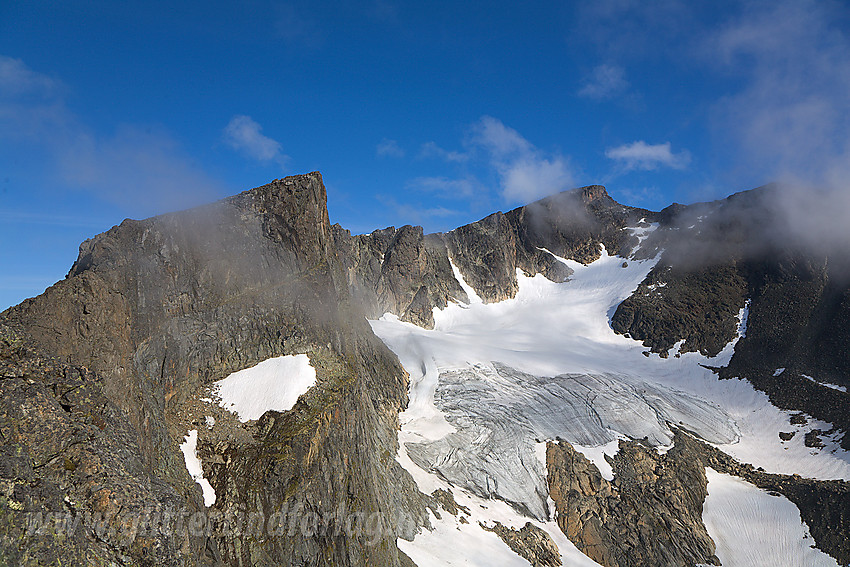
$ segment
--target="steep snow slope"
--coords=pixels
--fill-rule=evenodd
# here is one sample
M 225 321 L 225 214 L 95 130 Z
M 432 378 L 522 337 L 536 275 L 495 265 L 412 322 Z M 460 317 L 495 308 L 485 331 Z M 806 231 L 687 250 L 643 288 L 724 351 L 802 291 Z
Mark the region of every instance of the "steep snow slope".
M 710 535 L 717 545 L 716 553 L 724 567 L 773 567 L 779 565 L 786 567 L 839 567 L 835 559 L 812 547 L 813 540 L 800 516 L 799 510 L 783 496 L 770 494 L 738 478 L 717 472 L 708 467 L 708 494 L 704 507 L 703 518 Z M 770 526 L 764 526 L 765 519 L 769 520 Z
M 692 352 L 665 359 L 647 353 L 640 343 L 612 332 L 609 320 L 617 306 L 645 277 L 656 261 L 629 261 L 603 252 L 600 259 L 588 265 L 562 259 L 574 272 L 568 283 L 552 283 L 540 275 L 531 278 L 518 273 L 519 291 L 513 299 L 494 304 L 451 305 L 434 313 L 436 327 L 430 331 L 400 321 L 389 313 L 371 326 L 397 355 L 411 376 L 410 405 L 402 417 L 400 460 L 427 493 L 438 485 L 436 472 L 453 482 L 455 498 L 497 496 L 542 520 L 549 516 L 539 491 L 546 468 L 527 457 L 535 439 L 561 437 L 589 448 L 588 456 L 600 463 L 601 453 L 616 451 L 616 435 L 645 436 L 662 445 L 670 439 L 663 422 L 683 423 L 740 460 L 776 472 L 820 478 L 850 478 L 850 458 L 833 442 L 821 451 L 805 448 L 801 434 L 784 443 L 777 432 L 792 430 L 788 413 L 774 408 L 764 395 L 742 380 L 719 381 L 705 366 L 723 366 L 732 356 L 735 340 L 713 359 Z M 745 331 L 746 309 L 742 305 L 739 332 Z M 423 533 L 414 541 L 415 546 L 434 537 Z M 547 531 L 564 539 L 552 522 Z M 829 428 L 813 420 L 805 428 Z M 464 486 L 479 496 L 467 494 L 457 487 Z M 591 416 L 593 424 L 578 423 Z M 526 520 L 516 513 L 518 526 Z M 416 551 L 406 544 L 412 558 Z M 576 397 L 575 388 L 585 391 Z

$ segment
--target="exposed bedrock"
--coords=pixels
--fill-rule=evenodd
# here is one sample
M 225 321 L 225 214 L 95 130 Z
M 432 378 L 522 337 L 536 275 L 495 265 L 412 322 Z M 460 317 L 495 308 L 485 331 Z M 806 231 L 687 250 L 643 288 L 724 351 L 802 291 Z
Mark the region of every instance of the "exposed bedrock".
M 566 374 L 553 377 L 540 377 L 521 372 L 498 363 L 441 373 L 434 403 L 457 430 L 436 441 L 406 444 L 412 461 L 424 469 L 436 472 L 454 484 L 485 497 L 501 498 L 521 511 L 541 520 L 549 518 L 544 466 L 535 451 L 535 444 L 543 440 L 559 438 L 582 445 L 600 445 L 615 440 L 614 431 L 634 438 L 645 439 L 652 445 L 668 445 L 674 436 L 667 425 L 683 423 L 713 442 L 732 442 L 736 437 L 734 426 L 727 414 L 714 405 L 682 393 L 609 375 Z
M 494 532 L 515 552 L 526 560 L 533 567 L 558 567 L 562 565 L 559 549 L 548 533 L 529 522 L 519 529 L 511 528 L 496 522 L 493 527 L 481 526 L 486 530 Z
M 642 218 L 653 218 L 651 212 L 617 204 L 602 186 L 596 185 L 564 192 L 505 213 L 498 212 L 444 234 L 423 235 L 421 227 L 389 228 L 355 236 L 337 225 L 333 227 L 334 237 L 355 298 L 366 306 L 367 316 L 375 318 L 389 311 L 410 322 L 427 327 L 433 326 L 432 308 L 445 306 L 448 301 L 467 301 L 466 295 L 460 287 L 451 269 L 450 261 L 456 265 L 465 280 L 485 302 L 495 302 L 514 297 L 517 291 L 516 269 L 531 275 L 539 273 L 556 282 L 565 281 L 572 272 L 548 252 L 585 263 L 598 259 L 601 244 L 611 253 L 629 254 L 638 241 L 625 227 L 636 225 Z
M 603 478 L 596 466 L 565 442 L 547 444 L 548 487 L 557 512 L 557 522 L 562 531 L 584 553 L 605 567 L 690 567 L 697 564 L 721 564 L 714 554 L 716 548 L 702 521 L 702 510 L 707 491 L 707 481 L 701 460 L 679 443 L 663 455 L 639 442 L 620 440 L 618 453 L 610 460 L 615 475 L 613 482 Z
M 338 259 L 327 214 L 325 189 L 318 173 L 284 178 L 205 207 L 139 221 L 129 220 L 81 245 L 79 257 L 67 277 L 40 295 L 4 312 L 0 317 L 24 345 L 45 358 L 55 357 L 73 368 L 86 366 L 97 379 L 85 381 L 92 392 L 112 404 L 127 422 L 114 432 L 128 437 L 127 443 L 104 442 L 102 460 L 119 460 L 129 450 L 140 465 L 132 469 L 131 481 L 163 486 L 161 499 L 174 492 L 186 509 L 204 509 L 200 489 L 190 477 L 178 446 L 188 429 L 200 429 L 197 451 L 218 497 L 209 514 L 261 514 L 266 520 L 285 509 L 329 529 L 294 526 L 267 537 L 250 532 L 214 531 L 206 545 L 196 545 L 175 532 L 168 543 L 182 552 L 181 565 L 222 561 L 228 564 L 399 565 L 396 538 L 411 536 L 427 517 L 413 480 L 392 457 L 397 451 L 398 412 L 407 404 L 407 376 L 392 353 L 374 336 L 356 302 L 351 301 L 347 277 Z M 209 440 L 206 429 L 190 422 L 186 410 L 212 381 L 271 357 L 307 352 L 316 365 L 317 385 L 287 414 L 269 413 L 256 424 L 238 425 L 227 442 Z M 59 463 L 75 461 L 77 426 L 48 399 L 45 403 L 43 430 L 21 430 L 21 444 L 40 445 L 34 436 L 55 430 Z M 371 520 L 375 529 L 339 533 L 340 505 L 346 518 L 377 516 Z M 81 474 L 64 476 L 55 502 L 71 497 L 89 481 Z M 149 557 L 158 564 L 169 564 L 169 555 L 149 550 L 129 553 L 126 564 L 141 564 Z M 132 489 L 114 491 L 114 507 L 133 506 Z M 43 474 L 31 455 L 26 480 L 40 483 Z M 42 387 L 22 385 L 21 396 L 38 396 Z

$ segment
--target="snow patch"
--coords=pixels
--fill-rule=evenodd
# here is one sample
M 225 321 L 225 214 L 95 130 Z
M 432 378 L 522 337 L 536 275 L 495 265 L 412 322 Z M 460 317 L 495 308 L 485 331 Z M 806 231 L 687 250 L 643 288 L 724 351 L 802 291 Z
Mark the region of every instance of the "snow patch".
M 605 458 L 605 456 L 614 457 L 619 449 L 619 439 L 616 439 L 606 444 L 597 446 L 591 446 L 573 445 L 574 449 L 581 453 L 597 467 L 601 473 L 602 477 L 609 481 L 614 481 L 614 474 L 611 465 Z
M 200 485 L 202 489 L 205 507 L 208 507 L 214 504 L 216 500 L 216 495 L 214 489 L 203 475 L 203 471 L 201 462 L 196 453 L 198 434 L 198 430 L 190 430 L 184 438 L 184 442 L 179 446 L 184 455 L 185 464 L 188 472 L 196 482 Z
M 778 565 L 785 567 L 838 567 L 836 560 L 812 546 L 814 541 L 796 506 L 783 496 L 774 496 L 759 488 L 736 477 L 717 472 L 707 467 L 708 491 L 703 510 L 703 519 L 709 534 L 717 545 L 716 554 L 724 567 L 772 567 Z
M 781 375 L 786 369 L 787 368 L 777 368 L 773 374 L 774 377 L 777 377 Z
M 294 406 L 299 396 L 307 392 L 316 382 L 315 369 L 311 366 L 309 357 L 305 354 L 298 354 L 267 359 L 255 366 L 232 373 L 226 378 L 215 382 L 214 387 L 221 400 L 219 405 L 236 414 L 241 422 L 259 419 L 267 410 L 288 411 Z
M 469 304 L 482 304 L 483 300 L 472 287 L 466 282 L 457 266 L 449 258 L 450 265 L 452 269 L 454 276 L 463 290 L 467 295 L 469 300 Z
M 819 381 L 809 375 L 801 374 L 802 377 L 811 381 L 821 386 L 836 390 L 843 392 L 848 392 L 846 387 L 830 383 Z

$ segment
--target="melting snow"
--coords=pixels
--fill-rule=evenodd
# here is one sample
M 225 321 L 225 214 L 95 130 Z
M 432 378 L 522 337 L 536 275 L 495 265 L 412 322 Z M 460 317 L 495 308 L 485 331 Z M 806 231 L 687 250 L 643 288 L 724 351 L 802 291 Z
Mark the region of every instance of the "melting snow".
M 196 482 L 200 485 L 202 489 L 205 506 L 209 507 L 215 503 L 216 499 L 215 491 L 208 481 L 203 476 L 203 471 L 201 463 L 196 453 L 198 434 L 198 430 L 190 430 L 184 438 L 184 442 L 179 446 L 184 455 L 185 464 L 188 472 Z
M 236 413 L 242 422 L 258 419 L 268 410 L 287 411 L 293 407 L 299 396 L 308 391 L 316 383 L 316 374 L 306 354 L 280 356 L 266 360 L 252 367 L 235 372 L 215 383 L 221 406 L 230 411 Z

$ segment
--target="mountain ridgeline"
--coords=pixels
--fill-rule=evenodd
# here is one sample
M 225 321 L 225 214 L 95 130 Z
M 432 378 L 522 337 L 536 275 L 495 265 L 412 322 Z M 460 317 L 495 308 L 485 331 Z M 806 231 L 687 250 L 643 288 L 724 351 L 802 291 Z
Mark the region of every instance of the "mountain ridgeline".
M 197 209 L 123 223 L 83 243 L 68 276 L 39 295 L 0 314 L 0 532 L 0 563 L 19 565 L 78 564 L 103 565 L 413 565 L 396 545 L 429 525 L 429 512 L 448 506 L 420 492 L 410 474 L 397 462 L 399 414 L 407 406 L 408 376 L 393 353 L 374 334 L 367 321 L 388 312 L 424 328 L 434 327 L 434 309 L 469 300 L 454 271 L 488 304 L 516 296 L 518 271 L 564 283 L 573 273 L 558 257 L 586 264 L 599 258 L 603 249 L 627 263 L 660 254 L 660 260 L 634 292 L 610 314 L 613 331 L 643 342 L 648 355 L 693 352 L 714 356 L 736 336 L 740 309 L 748 307 L 747 326 L 728 367 L 716 369 L 721 378 L 746 378 L 780 408 L 800 411 L 850 431 L 850 394 L 807 377 L 850 388 L 850 284 L 842 264 L 849 251 L 815 250 L 778 237 L 764 238 L 780 221 L 770 204 L 775 187 L 760 188 L 713 203 L 670 206 L 659 213 L 618 204 L 598 185 L 568 191 L 443 233 L 425 234 L 421 227 L 388 228 L 357 236 L 330 222 L 320 173 L 288 177 Z M 678 502 L 656 509 L 643 529 L 661 531 L 672 521 L 692 534 L 677 549 L 647 548 L 641 564 L 715 563 L 714 548 L 699 519 L 705 494 L 704 468 L 692 466 L 697 446 L 680 431 L 681 446 L 662 458 L 633 443 L 617 457 L 619 470 L 636 471 L 612 484 L 597 478 L 567 445 L 549 444 L 550 488 L 562 517 L 600 518 L 629 499 L 646 508 L 671 484 Z M 218 409 L 215 428 L 204 427 L 205 401 L 213 382 L 272 357 L 308 353 L 318 381 L 288 412 L 267 411 L 259 420 L 243 423 Z M 804 518 L 820 506 L 833 510 L 830 526 L 812 526 L 817 545 L 841 561 L 850 561 L 849 531 L 848 486 L 788 477 L 770 488 L 794 494 Z M 579 521 L 565 530 L 581 549 L 605 565 L 629 565 L 624 533 L 633 528 L 631 517 L 622 512 L 601 536 Z M 200 430 L 197 452 L 216 497 L 213 520 L 178 447 L 189 429 Z M 262 519 L 259 531 L 228 525 L 228 518 L 249 518 L 252 512 Z M 651 468 L 652 489 L 619 486 Z M 32 523 L 59 513 L 80 529 Z M 570 486 L 583 484 L 582 501 L 564 500 Z M 203 511 L 206 529 L 193 529 L 189 519 Z M 141 517 L 151 520 L 127 534 L 126 526 Z M 305 536 L 304 517 L 313 522 Z

